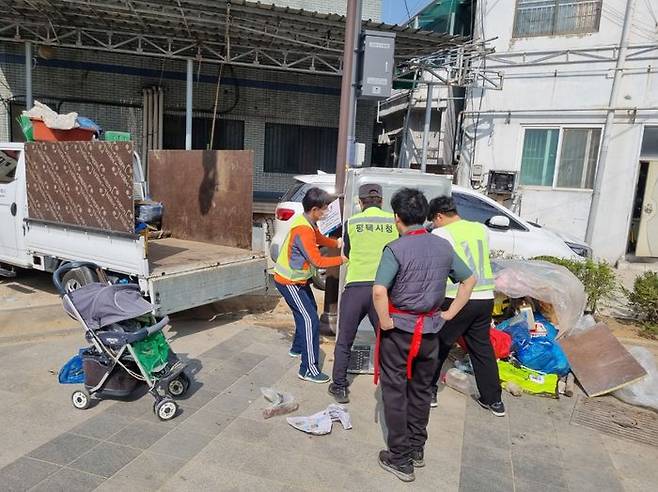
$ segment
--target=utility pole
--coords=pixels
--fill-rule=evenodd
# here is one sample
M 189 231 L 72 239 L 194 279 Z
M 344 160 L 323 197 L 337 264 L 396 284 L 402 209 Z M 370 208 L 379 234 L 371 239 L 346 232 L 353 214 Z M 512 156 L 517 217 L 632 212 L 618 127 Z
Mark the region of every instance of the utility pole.
M 627 49 L 629 42 L 629 37 L 635 5 L 635 0 L 627 0 L 623 25 L 620 42 L 620 47 L 616 63 L 604 129 L 601 144 L 601 148 L 598 167 L 592 192 L 592 199 L 588 219 L 586 234 L 586 241 L 591 244 L 594 234 L 597 219 L 602 187 L 604 186 L 605 173 L 608 157 L 609 146 L 613 130 L 616 101 L 626 60 Z
M 341 199 L 341 213 L 343 208 L 343 198 L 346 170 L 351 159 L 349 146 L 354 146 L 354 139 L 356 108 L 356 73 L 355 52 L 358 46 L 359 36 L 361 25 L 361 10 L 362 0 L 348 0 L 347 5 L 343 57 L 337 150 L 335 180 L 335 187 L 336 193 Z M 320 318 L 321 323 L 320 328 L 323 333 L 336 333 L 337 312 L 339 293 L 339 268 L 332 268 L 327 271 L 323 312 Z M 333 254 L 341 254 L 338 250 Z

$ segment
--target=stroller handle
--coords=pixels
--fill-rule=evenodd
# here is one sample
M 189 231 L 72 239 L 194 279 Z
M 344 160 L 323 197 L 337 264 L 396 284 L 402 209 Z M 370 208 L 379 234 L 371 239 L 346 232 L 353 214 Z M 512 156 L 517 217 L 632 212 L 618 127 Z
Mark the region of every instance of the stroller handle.
M 85 267 L 96 270 L 99 266 L 91 262 L 64 262 L 59 266 L 53 274 L 53 282 L 60 296 L 63 296 L 67 294 L 65 287 L 62 284 L 62 278 L 65 274 L 71 270 L 78 268 Z
M 145 327 L 134 333 L 129 335 L 126 339 L 128 343 L 134 343 L 140 341 L 144 339 L 148 336 L 152 334 L 160 331 L 168 325 L 170 320 L 167 315 L 155 324 L 147 327 Z

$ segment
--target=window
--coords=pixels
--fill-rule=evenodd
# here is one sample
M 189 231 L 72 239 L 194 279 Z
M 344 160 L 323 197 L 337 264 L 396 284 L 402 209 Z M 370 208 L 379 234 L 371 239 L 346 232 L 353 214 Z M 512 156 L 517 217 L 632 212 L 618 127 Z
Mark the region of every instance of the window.
M 520 230 L 526 230 L 524 226 L 520 224 L 502 210 L 487 202 L 474 196 L 453 192 L 452 197 L 455 202 L 459 216 L 464 219 L 485 224 L 494 216 L 506 216 L 510 221 L 510 228 Z
M 654 160 L 658 159 L 658 127 L 646 126 L 644 129 L 641 150 L 641 158 L 650 159 Z
M 524 185 L 584 189 L 589 189 L 593 187 L 598 158 L 601 133 L 601 128 L 529 129 L 525 130 L 523 149 L 522 153 L 520 183 Z
M 219 150 L 242 150 L 244 146 L 244 121 L 232 120 L 217 118 L 212 149 Z M 185 115 L 165 114 L 163 125 L 163 148 L 168 149 L 185 149 Z M 205 150 L 207 148 L 212 126 L 212 117 L 193 117 L 192 149 Z
M 318 170 L 330 172 L 335 171 L 338 132 L 337 128 L 329 128 L 267 123 L 265 130 L 265 147 L 264 172 L 271 172 L 300 174 L 314 173 Z
M 544 36 L 598 32 L 602 6 L 602 0 L 517 0 L 513 36 L 518 37 Z

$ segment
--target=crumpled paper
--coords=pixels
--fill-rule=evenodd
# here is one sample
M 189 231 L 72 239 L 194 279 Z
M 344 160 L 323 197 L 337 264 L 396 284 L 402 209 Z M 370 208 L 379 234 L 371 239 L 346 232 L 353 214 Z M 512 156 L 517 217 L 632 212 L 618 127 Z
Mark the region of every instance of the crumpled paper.
M 352 428 L 351 417 L 348 411 L 344 406 L 336 404 L 330 404 L 326 409 L 310 416 L 304 417 L 288 417 L 287 422 L 293 427 L 301 431 L 314 435 L 325 435 L 330 433 L 334 422 L 338 420 L 346 431 Z

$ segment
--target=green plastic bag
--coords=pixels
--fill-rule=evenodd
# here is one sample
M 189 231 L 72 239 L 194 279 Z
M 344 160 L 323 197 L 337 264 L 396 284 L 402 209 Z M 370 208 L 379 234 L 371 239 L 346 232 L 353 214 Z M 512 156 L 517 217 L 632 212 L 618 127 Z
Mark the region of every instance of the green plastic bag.
M 149 336 L 143 340 L 132 344 L 133 349 L 140 364 L 149 375 L 157 369 L 167 363 L 169 352 L 169 345 L 163 333 L 158 332 Z
M 499 376 L 504 388 L 506 382 L 515 382 L 525 393 L 554 398 L 558 398 L 557 386 L 559 377 L 555 374 L 545 374 L 522 366 L 518 367 L 508 362 L 498 360 Z
M 21 129 L 27 142 L 34 142 L 33 133 L 33 127 L 31 121 L 27 116 L 22 115 L 17 117 L 17 121 L 19 122 Z

